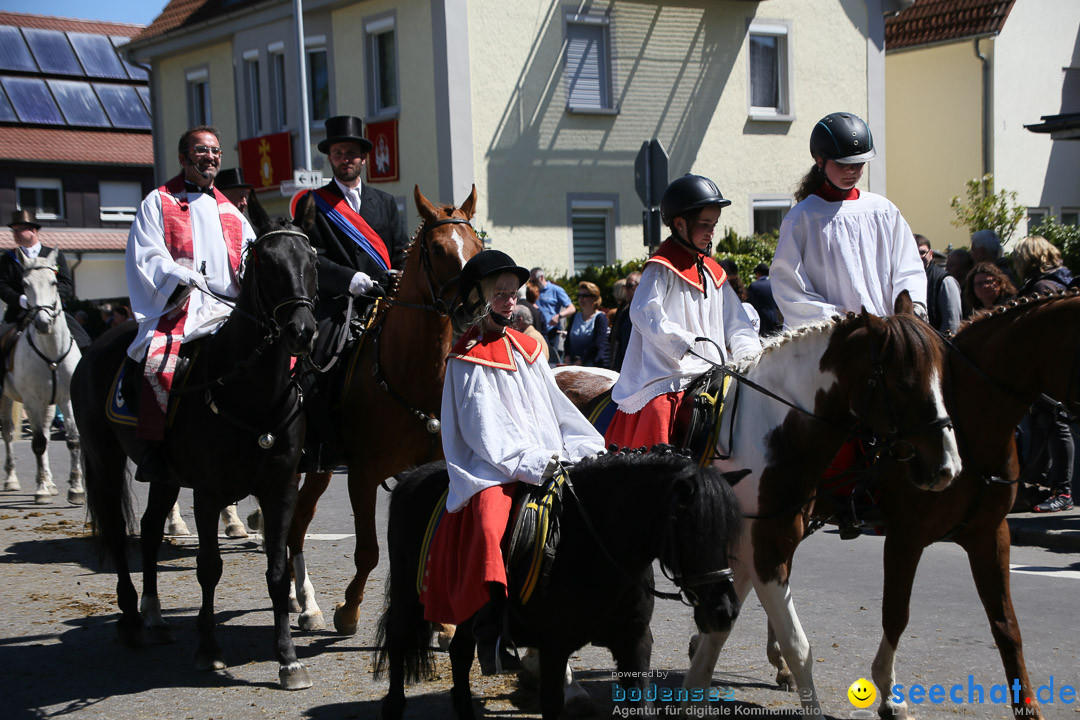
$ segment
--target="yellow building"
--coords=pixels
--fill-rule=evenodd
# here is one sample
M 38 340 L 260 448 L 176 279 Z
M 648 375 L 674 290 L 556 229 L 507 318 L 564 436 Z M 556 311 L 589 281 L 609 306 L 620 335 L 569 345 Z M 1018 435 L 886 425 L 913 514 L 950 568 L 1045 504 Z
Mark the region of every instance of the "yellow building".
M 887 21 L 887 83 L 886 116 L 891 154 L 888 169 L 889 198 L 899 207 L 915 232 L 928 236 L 936 248 L 969 245 L 968 231 L 950 224 L 956 215 L 949 205 L 951 197 L 964 196 L 966 181 L 993 173 L 996 188 L 1018 192 L 1018 202 L 1027 208 L 1028 220 L 1018 227 L 1013 241 L 1024 237 L 1027 227 L 1050 215 L 1066 223 L 1077 224 L 1080 211 L 1080 142 L 1054 142 L 1048 135 L 1032 133 L 1024 126 L 1038 123 L 1040 116 L 1080 111 L 1080 2 L 1072 0 L 921 0 Z
M 480 199 L 474 226 L 526 266 L 541 265 L 553 272 L 644 256 L 641 201 L 635 181 L 635 161 L 643 144 L 656 138 L 669 153 L 669 179 L 687 172 L 709 175 L 733 203 L 720 222 L 743 234 L 777 228 L 799 179 L 811 164 L 807 143 L 813 124 L 827 113 L 845 109 L 868 119 L 881 152 L 864 181 L 871 190 L 885 191 L 884 21 L 904 0 L 690 0 L 677 3 L 607 0 L 563 4 L 549 0 L 307 0 L 303 20 L 310 145 L 322 139 L 324 117 L 347 113 L 397 128 L 396 177 L 379 186 L 397 197 L 410 232 L 415 226 L 411 195 L 415 184 L 432 200 L 461 203 L 475 182 Z M 303 128 L 300 122 L 298 39 L 290 2 L 174 0 L 131 46 L 132 57 L 153 67 L 155 158 L 161 179 L 176 172 L 175 139 L 197 120 L 210 120 L 223 131 L 224 147 L 283 132 L 290 136 L 293 168 L 303 168 Z M 276 188 L 259 196 L 272 211 L 284 212 L 285 202 Z M 323 156 L 311 149 L 313 169 L 330 173 Z M 237 164 L 235 154 L 222 167 Z

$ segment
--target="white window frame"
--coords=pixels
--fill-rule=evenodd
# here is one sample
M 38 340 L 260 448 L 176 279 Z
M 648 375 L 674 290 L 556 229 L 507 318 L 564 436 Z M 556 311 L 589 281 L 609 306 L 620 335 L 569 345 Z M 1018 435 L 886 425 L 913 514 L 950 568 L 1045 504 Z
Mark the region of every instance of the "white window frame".
M 210 88 L 210 81 L 207 67 L 186 71 L 186 96 L 189 127 L 212 124 L 212 114 Z M 200 115 L 198 111 L 200 100 L 204 102 L 205 115 Z
M 99 184 L 99 217 L 102 222 L 133 222 L 142 198 L 142 187 L 140 181 L 115 181 L 101 180 Z M 116 186 L 118 194 L 127 194 L 134 203 L 117 204 L 105 205 L 106 186 Z
M 315 123 L 320 123 L 332 115 L 332 85 L 330 74 L 329 54 L 325 35 L 305 37 L 305 66 L 307 74 L 308 101 L 310 117 L 308 122 Z M 312 62 L 312 56 L 320 54 L 324 57 L 323 63 L 326 74 L 326 88 L 327 92 L 325 112 L 325 116 L 319 116 L 316 111 L 314 74 L 314 66 Z
M 792 122 L 795 118 L 793 103 L 792 82 L 794 75 L 792 44 L 792 21 L 775 19 L 765 20 L 749 20 L 746 43 L 747 99 L 748 116 L 751 120 L 771 122 Z M 754 35 L 775 37 L 777 39 L 778 103 L 776 107 L 753 105 L 753 84 L 754 68 L 752 59 L 751 40 Z
M 268 76 L 270 91 L 271 124 L 269 129 L 276 133 L 289 129 L 289 120 L 288 101 L 289 93 L 287 77 L 288 71 L 283 40 L 268 45 L 267 49 L 268 59 Z
M 364 20 L 366 70 L 367 102 L 369 117 L 376 119 L 390 119 L 400 115 L 401 99 L 399 36 L 396 24 L 396 12 L 391 12 Z M 394 49 L 392 77 L 382 65 L 379 58 L 380 37 L 392 33 L 394 42 Z M 392 103 L 386 102 L 382 95 L 382 85 L 380 81 L 385 73 L 387 80 L 392 81 L 397 102 Z
M 577 273 L 575 258 L 574 233 L 574 218 L 595 218 L 600 217 L 605 220 L 605 233 L 604 266 L 618 261 L 618 230 L 616 222 L 618 215 L 618 196 L 613 194 L 576 193 L 567 195 L 568 265 L 572 272 Z
M 611 21 L 609 17 L 573 12 L 567 12 L 564 17 L 563 68 L 563 78 L 567 112 L 578 114 L 618 114 L 618 107 L 614 99 L 614 65 L 611 46 Z M 598 104 L 583 103 L 580 98 L 576 99 L 572 96 L 571 79 L 572 69 L 570 55 L 571 38 L 574 28 L 588 28 L 599 35 L 597 64 L 600 75 L 599 100 Z
M 16 197 L 16 210 L 29 209 L 34 211 L 38 220 L 59 220 L 65 217 L 63 185 L 61 179 L 45 178 L 34 178 L 16 177 L 15 181 Z M 33 190 L 37 191 L 48 190 L 55 190 L 58 196 L 57 213 L 39 212 L 40 208 L 36 206 L 32 208 L 23 208 L 20 199 L 21 190 Z M 38 193 L 34 195 L 39 198 Z M 40 205 L 39 201 L 36 205 Z
M 793 200 L 790 196 L 778 195 L 755 195 L 750 197 L 750 225 L 752 234 L 761 234 L 766 231 L 760 230 L 755 225 L 755 210 L 779 210 L 777 209 L 789 210 L 793 205 Z
M 242 56 L 243 62 L 243 91 L 247 106 L 246 120 L 248 125 L 249 136 L 253 137 L 261 135 L 263 131 L 262 113 L 261 70 L 260 52 L 256 49 L 244 51 Z

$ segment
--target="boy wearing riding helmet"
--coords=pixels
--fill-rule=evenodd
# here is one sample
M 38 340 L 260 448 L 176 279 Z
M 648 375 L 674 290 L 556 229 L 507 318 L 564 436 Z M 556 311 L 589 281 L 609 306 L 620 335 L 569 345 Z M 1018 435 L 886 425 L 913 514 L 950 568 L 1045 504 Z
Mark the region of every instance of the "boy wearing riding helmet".
M 529 273 L 501 251 L 484 250 L 469 260 L 461 271 L 461 301 L 472 326 L 458 341 L 448 357 L 442 403 L 442 443 L 450 480 L 446 510 L 433 539 L 421 596 L 428 621 L 459 624 L 475 615 L 473 629 L 482 673 L 490 674 L 512 670 L 515 658 L 502 647 L 503 614 L 507 596 L 506 571 L 500 545 L 508 523 L 517 481 L 538 485 L 559 470 L 561 461 L 576 461 L 604 450 L 603 439 L 558 387 L 537 340 L 509 327 L 518 289 L 529 279 Z
M 863 309 L 880 316 L 892 315 L 897 297 L 906 289 L 919 314 L 925 318 L 927 282 L 911 229 L 894 204 L 882 196 L 855 188 L 866 162 L 876 155 L 871 134 L 865 122 L 854 114 L 838 112 L 826 116 L 815 125 L 810 138 L 810 150 L 815 164 L 805 176 L 795 196 L 798 203 L 785 217 L 770 274 L 774 296 L 788 327 L 797 327 Z
M 607 444 L 635 448 L 670 442 L 674 421 L 686 387 L 715 363 L 741 359 L 761 351 L 761 343 L 740 302 L 726 280 L 725 272 L 711 255 L 713 233 L 723 207 L 730 205 L 712 180 L 702 176 L 688 174 L 670 183 L 661 200 L 661 219 L 672 232 L 645 265 L 629 311 L 633 326 L 619 379 L 611 392 L 618 409 L 605 435 Z M 697 337 L 712 338 L 717 344 L 696 341 Z M 708 360 L 690 354 L 692 350 Z

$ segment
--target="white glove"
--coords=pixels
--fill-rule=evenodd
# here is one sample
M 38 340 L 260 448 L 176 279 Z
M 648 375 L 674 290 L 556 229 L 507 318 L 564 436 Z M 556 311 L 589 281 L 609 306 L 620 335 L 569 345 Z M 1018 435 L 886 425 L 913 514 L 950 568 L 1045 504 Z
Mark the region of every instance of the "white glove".
M 19 303 L 20 307 L 24 309 L 28 309 L 28 301 L 26 295 L 20 295 L 19 299 Z
M 204 292 L 209 293 L 206 277 L 192 269 L 184 268 L 180 268 L 181 272 L 177 272 L 177 276 L 181 284 L 193 287 L 198 288 Z
M 350 282 L 349 289 L 349 293 L 354 296 L 365 294 L 374 286 L 373 280 L 365 272 L 356 272 Z

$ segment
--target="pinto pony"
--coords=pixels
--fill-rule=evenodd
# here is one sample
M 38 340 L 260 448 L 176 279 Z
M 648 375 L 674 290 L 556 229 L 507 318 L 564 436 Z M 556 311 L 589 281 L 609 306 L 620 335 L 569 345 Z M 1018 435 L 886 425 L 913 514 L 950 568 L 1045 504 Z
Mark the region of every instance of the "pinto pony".
M 569 655 L 589 642 L 611 649 L 624 689 L 644 688 L 652 649 L 653 563 L 656 559 L 694 609 L 695 624 L 704 632 L 728 630 L 738 613 L 738 604 L 731 586 L 728 556 L 739 535 L 741 520 L 733 493 L 715 469 L 698 469 L 691 460 L 668 453 L 625 453 L 584 460 L 569 470 L 574 493 L 564 490 L 559 541 L 546 586 L 538 587 L 524 604 L 514 584 L 510 588 L 510 629 L 517 646 L 539 649 L 541 710 L 544 720 L 555 720 L 563 710 L 563 681 Z M 379 624 L 376 675 L 389 668 L 390 688 L 382 707 L 382 720 L 400 720 L 405 707 L 404 683 L 430 677 L 434 668 L 431 646 L 433 625 L 425 621 L 417 581 L 422 568 L 425 531 L 447 488 L 448 478 L 444 463 L 432 463 L 400 477 L 392 495 L 388 528 L 390 563 L 385 610 Z M 475 648 L 471 619 L 458 627 L 449 647 L 453 677 L 452 702 L 458 719 L 474 718 L 469 679 Z
M 334 416 L 343 444 L 356 537 L 354 556 L 355 574 L 346 589 L 344 602 L 335 607 L 334 624 L 338 633 L 355 634 L 367 578 L 379 561 L 379 544 L 375 519 L 376 496 L 381 482 L 404 469 L 442 456 L 438 433 L 443 381 L 453 330 L 449 311 L 457 292 L 457 279 L 464 264 L 484 246 L 469 223 L 476 206 L 476 187 L 460 207 L 432 205 L 415 186 L 414 199 L 423 222 L 414 236 L 397 290 L 353 356 L 346 359 L 349 378 Z M 321 629 L 325 624 L 306 570 L 303 552 L 304 535 L 313 517 L 318 499 L 329 484 L 330 473 L 308 473 L 300 490 L 298 506 L 289 537 L 301 629 Z
M 292 356 L 310 353 L 315 330 L 313 308 L 316 286 L 315 253 L 303 232 L 279 219 L 272 224 L 264 216 L 260 236 L 247 252 L 241 290 L 232 314 L 216 334 L 198 341 L 185 387 L 174 398 L 173 420 L 165 439 L 172 481 L 192 488 L 199 541 L 197 576 L 202 589 L 202 604 L 197 621 L 200 638 L 195 667 L 219 670 L 226 666 L 215 636 L 214 593 L 222 572 L 217 529 L 218 511 L 248 494 L 256 495 L 264 512 L 267 582 L 274 613 L 274 640 L 281 686 L 288 690 L 310 687 L 311 680 L 297 656 L 290 634 L 288 577 L 285 542 L 296 499 L 296 473 L 305 433 L 300 394 L 291 375 Z M 133 425 L 113 421 L 112 401 L 118 384 L 116 377 L 136 329 L 119 327 L 106 334 L 90 348 L 75 372 L 72 388 L 75 417 L 85 432 L 86 479 L 95 531 L 117 567 L 117 593 L 121 614 L 117 627 L 121 642 L 130 646 L 172 640 L 161 613 L 157 587 L 157 558 L 165 519 L 178 497 L 180 484 L 152 482 L 141 526 L 143 593 L 141 604 L 131 580 L 125 546 L 132 507 L 124 470 L 127 458 L 140 459 L 143 448 Z

